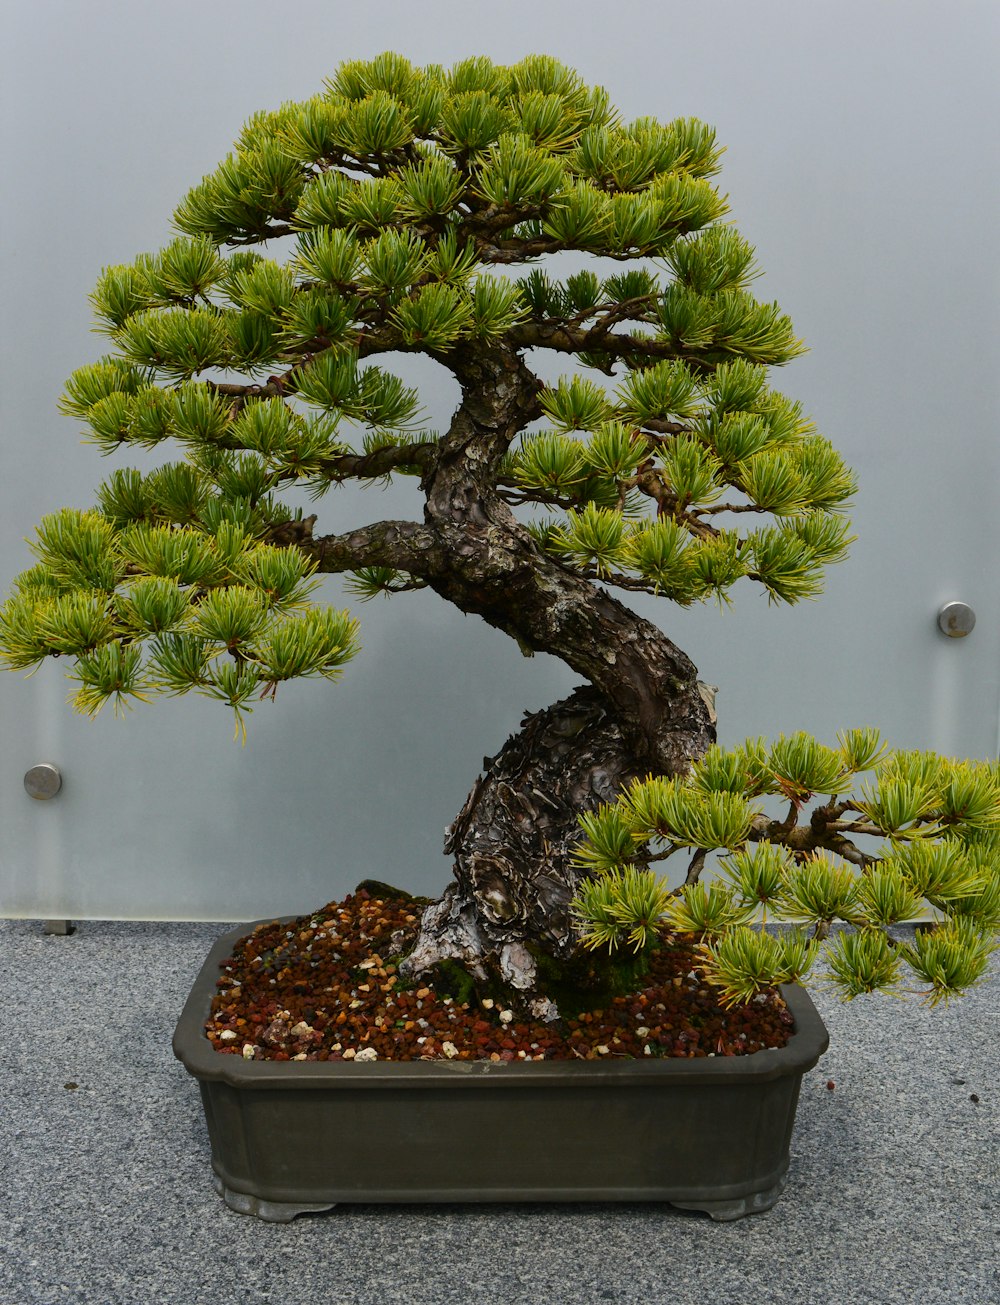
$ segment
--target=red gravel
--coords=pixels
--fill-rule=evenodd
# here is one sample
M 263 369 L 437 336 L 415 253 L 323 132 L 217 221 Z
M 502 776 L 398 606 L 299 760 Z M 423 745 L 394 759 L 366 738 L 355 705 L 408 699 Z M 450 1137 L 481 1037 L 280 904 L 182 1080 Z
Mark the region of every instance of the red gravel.
M 423 980 L 403 982 L 392 959 L 410 950 L 422 907 L 411 899 L 372 895 L 361 890 L 293 922 L 263 924 L 237 943 L 223 967 L 206 1032 L 218 1052 L 262 1060 L 421 1059 L 597 1059 L 607 1057 L 740 1055 L 785 1045 L 792 1032 L 792 1018 L 777 993 L 728 1011 L 718 1006 L 713 989 L 701 979 L 691 937 L 666 936 L 638 990 L 606 1001 L 605 1006 L 555 1023 L 531 1022 L 487 1000 L 462 1003 Z

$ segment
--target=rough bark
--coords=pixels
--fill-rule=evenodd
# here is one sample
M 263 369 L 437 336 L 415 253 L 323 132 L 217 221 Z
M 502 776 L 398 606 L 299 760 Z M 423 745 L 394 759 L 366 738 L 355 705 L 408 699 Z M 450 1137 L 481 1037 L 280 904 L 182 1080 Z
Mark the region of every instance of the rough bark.
M 557 1008 L 539 985 L 539 962 L 544 956 L 566 961 L 577 952 L 580 943 L 569 906 L 584 873 L 572 860 L 581 837 L 578 816 L 612 799 L 627 783 L 650 769 L 629 744 L 622 726 L 598 691 L 587 685 L 552 707 L 525 717 L 519 732 L 511 737 L 496 756 L 484 758 L 484 770 L 447 835 L 444 851 L 454 856 L 454 880 L 440 900 L 425 910 L 417 943 L 404 965 L 412 975 L 453 960 L 489 989 L 506 992 L 536 1014 L 553 1019 Z
M 515 351 L 477 352 L 451 360 L 463 390 L 463 400 L 437 456 L 424 472 L 425 522 L 440 546 L 426 550 L 422 578 L 443 597 L 515 638 L 524 650 L 553 653 L 586 678 L 590 687 L 544 711 L 526 718 L 520 731 L 490 760 L 450 832 L 445 850 L 454 855 L 455 880 L 440 902 L 426 909 L 418 942 L 404 966 L 413 975 L 451 959 L 478 979 L 524 994 L 525 1003 L 552 1012 L 538 986 L 538 959 L 543 955 L 566 958 L 579 946 L 568 907 L 581 874 L 571 861 L 579 837 L 578 814 L 611 799 L 630 778 L 644 773 L 682 774 L 714 739 L 714 715 L 691 661 L 658 629 L 599 587 L 544 553 L 495 491 L 499 465 L 512 439 L 537 415 L 538 382 Z
M 695 664 L 661 632 L 600 587 L 544 553 L 496 492 L 497 470 L 513 438 L 538 414 L 538 382 L 517 352 L 512 352 L 478 353 L 453 365 L 463 388 L 463 398 L 440 454 L 422 481 L 427 496 L 425 518 L 441 542 L 446 564 L 425 576 L 432 588 L 466 612 L 473 613 L 515 638 L 526 651 L 544 651 L 560 657 L 604 695 L 630 743 L 651 769 L 668 773 L 682 771 L 704 748 L 709 711 L 698 689 Z

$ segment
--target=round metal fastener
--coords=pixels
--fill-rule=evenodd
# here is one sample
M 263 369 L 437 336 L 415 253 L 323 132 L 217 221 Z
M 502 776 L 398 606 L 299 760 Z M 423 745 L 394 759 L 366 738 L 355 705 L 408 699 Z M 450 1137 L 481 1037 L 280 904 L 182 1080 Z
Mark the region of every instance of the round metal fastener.
M 974 611 L 968 604 L 957 601 L 947 603 L 941 607 L 938 613 L 937 622 L 940 629 L 945 635 L 951 638 L 963 638 L 972 632 L 976 622 L 976 617 Z
M 31 767 L 24 775 L 24 787 L 29 796 L 38 800 L 47 800 L 52 798 L 60 791 L 62 784 L 62 778 L 59 770 L 55 765 L 48 763 L 43 763 Z

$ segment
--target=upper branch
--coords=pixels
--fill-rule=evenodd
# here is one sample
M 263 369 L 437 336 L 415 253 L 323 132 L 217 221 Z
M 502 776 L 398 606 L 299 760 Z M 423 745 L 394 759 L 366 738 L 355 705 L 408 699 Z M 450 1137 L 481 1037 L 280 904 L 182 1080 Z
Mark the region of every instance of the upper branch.
M 265 243 L 269 240 L 299 234 L 298 229 L 288 224 L 278 223 L 270 223 L 263 226 L 258 230 L 242 235 L 230 235 L 225 242 L 227 246 L 235 247 L 260 244 Z
M 603 354 L 610 359 L 645 357 L 653 359 L 683 359 L 690 368 L 706 372 L 714 371 L 716 364 L 679 348 L 671 342 L 650 337 L 609 331 L 604 323 L 586 330 L 566 322 L 552 321 L 531 321 L 512 327 L 507 336 L 515 346 L 521 348 L 543 347 L 566 353 Z
M 377 480 L 402 467 L 415 467 L 425 470 L 430 466 L 437 447 L 436 441 L 432 440 L 418 443 L 406 443 L 398 445 L 387 445 L 366 454 L 346 454 L 324 459 L 320 466 L 320 472 L 332 481 L 338 481 L 349 478 L 365 480 Z

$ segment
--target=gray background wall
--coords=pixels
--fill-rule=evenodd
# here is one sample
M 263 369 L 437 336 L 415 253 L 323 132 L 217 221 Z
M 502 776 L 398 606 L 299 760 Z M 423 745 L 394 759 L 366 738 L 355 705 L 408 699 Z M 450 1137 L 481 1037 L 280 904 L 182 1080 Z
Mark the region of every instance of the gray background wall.
M 897 744 L 973 756 L 996 756 L 998 721 L 997 440 L 997 76 L 1000 9 L 989 1 L 870 0 L 667 3 L 399 3 L 214 4 L 185 0 L 159 5 L 51 0 L 6 6 L 0 117 L 4 166 L 0 368 L 0 576 L 11 576 L 31 562 L 24 540 L 42 514 L 62 505 L 86 506 L 111 465 L 80 444 L 75 424 L 55 411 L 64 377 L 103 350 L 90 328 L 87 296 L 101 267 L 164 243 L 173 204 L 222 157 L 251 111 L 312 94 L 340 61 L 395 48 L 417 62 L 450 62 L 479 51 L 507 63 L 535 50 L 552 53 L 608 89 L 626 117 L 695 115 L 714 123 L 728 148 L 723 175 L 734 217 L 767 270 L 757 293 L 780 301 L 813 351 L 778 377 L 782 388 L 800 398 L 862 477 L 852 559 L 830 573 L 822 602 L 775 610 L 749 585 L 729 612 L 643 603 L 717 685 L 723 741 L 806 728 L 831 741 L 837 728 L 874 722 Z M 293 684 L 254 714 L 246 748 L 234 744 L 227 711 L 202 699 L 158 704 L 121 721 L 73 717 L 58 664 L 29 679 L 0 675 L 0 915 L 234 919 L 311 909 L 371 875 L 436 892 L 448 878 L 440 833 L 461 805 L 484 753 L 495 751 L 525 710 L 548 704 L 574 684 L 572 674 L 546 656 L 527 661 L 499 635 L 422 594 L 361 607 L 364 650 L 337 686 Z M 406 492 L 329 497 L 320 522 L 325 530 L 416 507 Z M 937 608 L 952 597 L 972 603 L 979 620 L 971 639 L 949 642 L 934 627 Z M 22 790 L 23 771 L 40 760 L 60 765 L 66 785 L 53 802 L 32 802 Z M 452 393 L 429 372 L 428 409 L 446 420 Z

